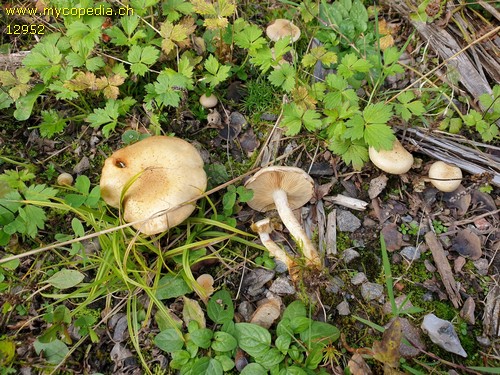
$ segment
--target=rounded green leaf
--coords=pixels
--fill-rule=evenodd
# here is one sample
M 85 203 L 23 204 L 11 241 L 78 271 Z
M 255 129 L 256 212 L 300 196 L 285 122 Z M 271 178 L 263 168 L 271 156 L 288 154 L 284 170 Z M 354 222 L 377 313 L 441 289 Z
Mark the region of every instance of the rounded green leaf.
M 45 282 L 59 289 L 65 289 L 73 287 L 79 284 L 84 279 L 84 275 L 78 271 L 74 270 L 63 269 L 52 276 L 47 280 Z

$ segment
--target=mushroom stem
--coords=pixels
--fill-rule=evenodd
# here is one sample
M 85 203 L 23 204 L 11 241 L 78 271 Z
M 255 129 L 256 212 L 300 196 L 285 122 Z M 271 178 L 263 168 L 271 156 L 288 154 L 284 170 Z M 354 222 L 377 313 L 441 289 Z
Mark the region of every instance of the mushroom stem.
M 282 189 L 276 189 L 273 193 L 273 200 L 279 215 L 285 226 L 287 228 L 294 239 L 299 245 L 305 258 L 309 261 L 308 263 L 315 266 L 320 267 L 321 263 L 319 255 L 315 247 L 296 218 L 288 203 L 287 193 Z
M 269 218 L 267 218 L 257 222 L 252 225 L 252 229 L 257 232 L 262 243 L 266 248 L 270 254 L 272 256 L 286 265 L 291 275 L 294 268 L 295 268 L 296 264 L 281 247 L 280 247 L 271 239 L 270 234 L 272 232 L 272 228 L 271 223 Z

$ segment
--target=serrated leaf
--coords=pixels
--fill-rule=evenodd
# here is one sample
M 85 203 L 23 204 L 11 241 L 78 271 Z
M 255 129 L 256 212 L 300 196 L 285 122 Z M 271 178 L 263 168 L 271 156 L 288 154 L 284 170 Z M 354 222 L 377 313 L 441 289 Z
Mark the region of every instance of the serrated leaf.
M 384 124 L 367 124 L 365 129 L 364 136 L 365 141 L 368 145 L 373 147 L 377 150 L 383 149 L 384 150 L 388 150 L 392 149 L 395 139 L 394 134 L 392 130 L 388 125 Z
M 262 30 L 256 25 L 250 25 L 235 35 L 234 40 L 235 44 L 241 48 L 254 51 L 257 50 L 268 43 L 262 36 Z
M 355 140 L 363 138 L 365 129 L 365 123 L 361 115 L 357 114 L 350 119 L 345 122 L 346 129 L 342 136 L 345 139 L 350 139 Z
M 290 92 L 295 86 L 295 70 L 291 65 L 287 64 L 283 64 L 282 66 L 277 67 L 269 74 L 268 78 L 271 83 L 275 86 L 282 88 L 286 92 Z
M 380 103 L 372 104 L 368 105 L 363 111 L 363 118 L 367 124 L 385 124 L 389 121 L 393 114 L 392 110 L 392 106 L 382 102 L 378 102 Z
M 164 38 L 162 42 L 162 49 L 167 55 L 174 49 L 176 45 L 181 46 L 187 42 L 189 42 L 189 36 L 195 31 L 194 19 L 190 17 L 186 17 L 179 22 L 180 23 L 174 25 L 173 23 L 167 20 L 167 21 L 163 23 L 160 29 L 160 35 Z
M 357 140 L 353 141 L 350 139 L 341 139 L 337 138 L 330 141 L 328 149 L 342 157 L 346 164 L 351 164 L 356 170 L 360 170 L 368 159 L 368 150 L 366 146 L 362 140 Z
M 283 117 L 281 123 L 281 125 L 287 128 L 286 135 L 292 136 L 297 135 L 300 131 L 302 127 L 302 116 L 304 112 L 302 108 L 298 106 L 294 103 L 284 104 L 283 111 Z
M 61 117 L 57 111 L 52 109 L 50 110 L 45 110 L 41 112 L 42 117 L 42 121 L 39 127 L 40 135 L 43 137 L 52 138 L 56 134 L 60 133 L 66 128 L 66 123 L 65 119 Z
M 53 286 L 54 287 L 62 290 L 74 287 L 83 281 L 85 275 L 75 270 L 64 269 L 57 272 L 44 282 Z
M 110 99 L 117 99 L 119 92 L 119 86 L 123 84 L 126 78 L 116 74 L 110 77 L 101 77 L 96 79 L 96 85 L 97 89 L 102 90 L 105 98 Z

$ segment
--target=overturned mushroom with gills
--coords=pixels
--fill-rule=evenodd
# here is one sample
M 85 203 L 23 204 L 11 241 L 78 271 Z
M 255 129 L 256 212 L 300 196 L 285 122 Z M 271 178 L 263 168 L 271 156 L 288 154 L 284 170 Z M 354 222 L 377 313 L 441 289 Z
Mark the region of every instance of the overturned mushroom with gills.
M 189 143 L 179 138 L 164 136 L 152 136 L 116 151 L 105 161 L 100 181 L 101 195 L 105 202 L 111 206 L 123 209 L 123 217 L 126 222 L 134 222 L 133 227 L 148 235 L 155 235 L 176 226 L 185 220 L 195 209 L 195 203 L 185 203 L 193 200 L 202 195 L 206 188 L 207 179 L 203 166 L 203 161 L 197 149 Z
M 262 212 L 266 212 L 270 210 L 276 209 L 281 219 L 293 238 L 298 244 L 309 265 L 317 268 L 321 267 L 321 260 L 318 252 L 295 216 L 293 210 L 301 207 L 307 203 L 313 195 L 314 187 L 314 182 L 310 176 L 300 168 L 275 166 L 262 169 L 253 176 L 245 183 L 245 187 L 254 192 L 253 198 L 247 204 L 253 209 Z

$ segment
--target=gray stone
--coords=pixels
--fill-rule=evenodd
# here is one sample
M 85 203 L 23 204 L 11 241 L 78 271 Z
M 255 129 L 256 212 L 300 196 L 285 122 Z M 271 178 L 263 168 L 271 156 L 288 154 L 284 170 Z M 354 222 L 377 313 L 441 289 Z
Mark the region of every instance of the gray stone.
M 484 258 L 481 258 L 477 260 L 473 262 L 473 263 L 476 268 L 479 275 L 484 276 L 488 275 L 488 272 L 489 264 L 488 260 Z
M 243 287 L 247 288 L 247 293 L 252 296 L 255 296 L 259 294 L 264 292 L 264 285 L 268 282 L 273 279 L 275 275 L 275 271 L 259 268 L 252 271 L 245 276 L 243 280 Z
M 296 290 L 294 286 L 289 278 L 285 276 L 280 276 L 274 281 L 269 289 L 270 291 L 279 295 L 294 294 L 295 294 Z
M 347 301 L 344 301 L 339 304 L 338 304 L 336 308 L 340 316 L 346 316 L 350 315 L 350 310 L 349 305 Z
M 327 292 L 335 294 L 339 293 L 341 290 L 345 285 L 343 281 L 337 276 L 335 276 L 328 284 L 325 289 Z
M 251 318 L 251 317 L 255 310 L 253 306 L 250 302 L 246 301 L 241 302 L 238 307 L 238 311 L 247 323 L 248 322 L 249 322 Z
M 375 283 L 369 282 L 365 282 L 361 287 L 361 294 L 365 301 L 379 300 L 383 295 L 383 286 Z
M 344 232 L 353 232 L 361 227 L 361 221 L 353 214 L 349 211 L 343 210 L 337 210 L 337 227 L 339 231 Z
M 355 259 L 361 256 L 360 255 L 355 249 L 349 248 L 344 251 L 342 255 L 344 262 L 347 264 L 351 262 Z
M 354 285 L 358 285 L 363 283 L 367 281 L 367 278 L 364 272 L 359 272 L 351 278 L 351 283 Z
M 418 248 L 411 246 L 407 246 L 402 249 L 400 253 L 406 260 L 410 261 L 414 261 L 419 259 L 421 255 L 420 251 Z
M 427 314 L 424 318 L 421 328 L 430 338 L 432 342 L 449 352 L 454 353 L 466 358 L 467 354 L 461 345 L 460 341 L 457 334 L 454 329 L 453 325 L 448 321 L 439 318 L 433 314 Z
M 90 162 L 88 157 L 84 156 L 74 167 L 73 169 L 73 173 L 78 174 L 78 175 L 90 169 Z

